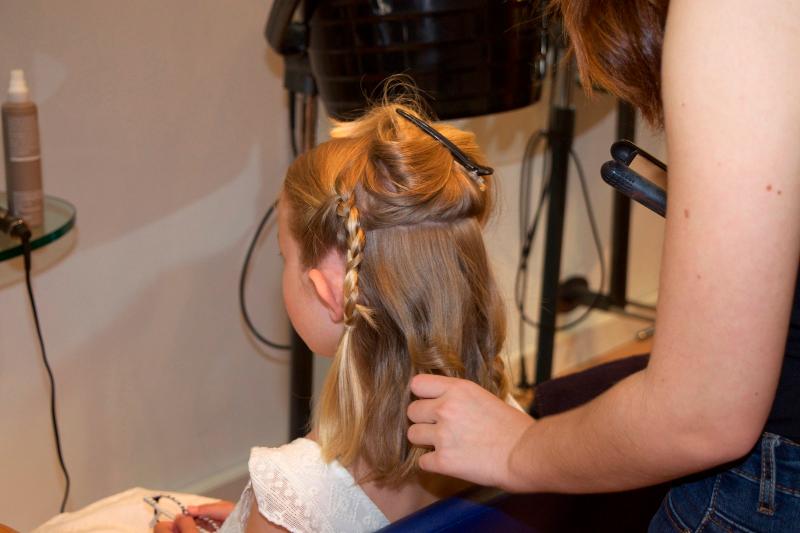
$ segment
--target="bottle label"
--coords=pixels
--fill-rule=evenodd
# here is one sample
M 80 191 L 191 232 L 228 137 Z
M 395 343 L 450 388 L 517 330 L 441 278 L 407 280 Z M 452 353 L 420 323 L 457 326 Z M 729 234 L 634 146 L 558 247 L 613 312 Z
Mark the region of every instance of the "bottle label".
M 30 228 L 42 226 L 43 222 L 43 193 L 40 188 L 39 190 L 19 191 L 13 191 L 9 197 L 10 203 L 9 207 L 12 214 L 23 219 Z
M 35 115 L 12 115 L 10 114 L 6 116 L 7 128 L 6 128 L 8 152 L 8 157 L 11 162 L 27 162 L 39 160 L 40 156 L 39 135 L 37 121 Z

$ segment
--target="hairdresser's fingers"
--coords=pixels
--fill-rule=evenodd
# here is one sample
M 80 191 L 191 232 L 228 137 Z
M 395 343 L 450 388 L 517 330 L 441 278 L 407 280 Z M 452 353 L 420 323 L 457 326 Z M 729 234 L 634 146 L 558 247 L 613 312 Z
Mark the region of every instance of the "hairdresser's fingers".
M 412 380 L 411 385 L 412 392 L 424 399 L 413 401 L 407 409 L 407 415 L 412 421 L 420 423 L 439 423 L 450 420 L 457 420 L 463 417 L 465 409 L 470 409 L 471 405 L 490 397 L 496 399 L 492 394 L 473 382 L 467 380 L 440 376 L 424 375 L 418 375 Z
M 174 528 L 173 530 L 174 523 L 171 521 L 160 521 L 156 523 L 152 533 L 174 533 Z
M 191 516 L 185 515 L 178 515 L 175 520 L 175 530 L 178 533 L 199 533 L 199 529 L 197 527 L 195 522 Z
M 228 517 L 235 507 L 235 503 L 227 501 L 219 501 L 197 506 L 187 506 L 187 512 L 193 516 L 204 516 L 217 521 L 223 521 Z
M 430 400 L 428 399 L 416 400 L 410 403 L 407 409 L 407 417 L 413 422 L 419 424 L 432 424 L 436 423 L 436 413 L 438 406 L 442 403 L 439 398 Z
M 431 451 L 420 456 L 418 463 L 419 467 L 423 470 L 429 472 L 442 474 L 449 471 L 448 465 L 442 463 L 441 458 L 441 453 L 437 453 L 436 451 Z
M 509 405 L 489 392 L 473 383 L 458 380 L 445 395 L 435 400 L 426 400 L 436 404 L 431 411 L 435 424 L 416 424 L 427 429 L 409 431 L 409 440 L 419 438 L 427 445 L 434 445 L 435 451 L 424 454 L 420 457 L 419 466 L 424 470 L 455 477 L 483 485 L 514 489 L 519 486 L 519 474 L 509 470 L 509 456 L 522 435 L 534 421 L 525 413 Z M 425 418 L 432 415 L 424 410 L 421 415 L 413 410 L 412 414 Z
M 444 376 L 439 376 L 427 374 L 420 374 L 413 377 L 410 385 L 412 393 L 421 398 L 436 398 L 441 396 L 453 387 L 457 385 L 461 380 Z
M 407 434 L 408 440 L 412 443 L 419 446 L 435 446 L 437 430 L 436 426 L 433 424 L 414 424 L 409 427 Z

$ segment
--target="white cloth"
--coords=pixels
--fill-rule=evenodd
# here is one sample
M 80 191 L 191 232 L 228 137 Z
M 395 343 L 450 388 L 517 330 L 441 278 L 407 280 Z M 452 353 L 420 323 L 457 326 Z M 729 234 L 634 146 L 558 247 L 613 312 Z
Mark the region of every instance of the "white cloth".
M 126 491 L 99 500 L 77 511 L 59 514 L 35 529 L 34 533 L 153 533 L 149 524 L 154 514 L 153 508 L 144 502 L 143 498 L 161 494 L 169 494 L 175 497 L 186 506 L 209 503 L 218 500 L 208 497 L 135 487 Z
M 252 448 L 249 462 L 250 482 L 244 491 L 235 509 L 220 529 L 224 533 L 239 533 L 244 532 L 254 497 L 261 514 L 273 524 L 281 526 L 294 533 L 321 532 L 346 532 L 353 533 L 374 531 L 388 525 L 389 521 L 355 481 L 347 469 L 335 460 L 329 463 L 323 461 L 319 445 L 312 440 L 301 438 L 278 448 Z

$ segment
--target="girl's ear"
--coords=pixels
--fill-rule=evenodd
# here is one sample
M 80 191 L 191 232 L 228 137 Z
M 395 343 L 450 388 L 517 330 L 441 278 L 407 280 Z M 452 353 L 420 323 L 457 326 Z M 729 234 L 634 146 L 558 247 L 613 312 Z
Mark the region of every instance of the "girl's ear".
M 340 324 L 343 320 L 343 292 L 344 270 L 344 259 L 338 252 L 332 251 L 324 257 L 317 268 L 310 269 L 307 274 L 309 279 L 313 285 L 318 298 L 323 305 L 327 309 L 332 322 Z

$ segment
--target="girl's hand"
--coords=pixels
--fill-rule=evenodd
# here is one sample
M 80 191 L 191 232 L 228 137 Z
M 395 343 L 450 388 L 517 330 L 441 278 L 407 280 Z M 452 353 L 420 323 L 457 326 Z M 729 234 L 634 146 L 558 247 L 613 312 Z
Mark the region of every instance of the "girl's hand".
M 174 522 L 166 521 L 159 521 L 154 528 L 153 533 L 199 533 L 199 530 L 192 517 L 185 515 L 178 515 Z
M 411 403 L 407 411 L 409 419 L 415 423 L 408 429 L 408 438 L 413 444 L 433 447 L 434 451 L 422 455 L 418 465 L 424 470 L 447 475 L 480 484 L 514 491 L 516 474 L 509 469 L 509 458 L 517 442 L 534 421 L 531 417 L 504 402 L 473 382 L 449 377 L 426 375 L 416 375 L 411 382 L 411 391 L 421 399 Z
M 187 506 L 187 511 L 192 517 L 203 516 L 212 520 L 218 525 L 220 525 L 224 522 L 234 509 L 236 504 L 233 502 L 221 500 L 219 501 L 197 506 Z
M 158 522 L 152 533 L 195 533 L 199 532 L 198 526 L 193 517 L 203 516 L 214 521 L 218 526 L 221 525 L 234 509 L 236 504 L 228 501 L 219 501 L 211 503 L 197 506 L 187 506 L 187 511 L 190 515 L 183 515 L 177 516 L 174 522 L 164 521 Z M 201 528 L 205 521 L 199 521 Z

